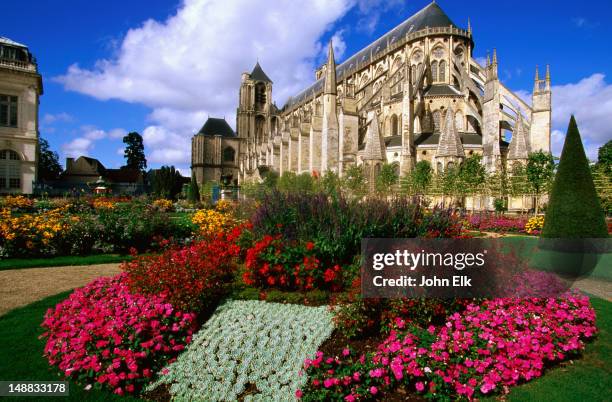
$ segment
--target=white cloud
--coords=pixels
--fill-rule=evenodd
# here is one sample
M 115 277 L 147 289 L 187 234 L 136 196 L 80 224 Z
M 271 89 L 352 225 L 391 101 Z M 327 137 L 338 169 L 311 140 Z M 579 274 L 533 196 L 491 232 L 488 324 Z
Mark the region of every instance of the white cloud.
M 115 139 L 123 138 L 127 133 L 128 132 L 124 129 L 120 128 L 116 128 L 109 131 L 108 134 L 109 137 Z
M 335 32 L 331 39 L 334 51 L 334 55 L 337 63 L 338 62 L 343 59 L 346 49 L 347 45 L 343 38 L 344 30 L 340 30 Z
M 119 134 L 125 134 L 127 131 L 121 128 L 116 128 L 109 131 L 106 131 L 90 125 L 85 125 L 80 127 L 78 137 L 61 146 L 63 156 L 68 157 L 89 156 L 95 147 L 95 142 L 100 140 L 109 138 L 114 139 L 118 138 Z
M 148 118 L 150 125 L 143 132 L 149 133 L 145 142 L 149 160 L 164 163 L 189 163 L 190 148 L 189 139 L 204 122 L 207 115 L 224 117 L 234 126 L 241 72 L 250 71 L 258 58 L 267 75 L 274 81 L 274 98 L 279 106 L 289 97 L 313 81 L 315 63 L 325 50 L 319 39 L 354 5 L 354 0 L 282 0 L 273 2 L 246 0 L 186 0 L 174 15 L 162 22 L 148 20 L 142 26 L 128 30 L 113 58 L 97 61 L 93 68 L 83 68 L 77 64 L 71 65 L 65 75 L 55 78 L 67 88 L 103 100 L 114 99 L 143 104 L 153 109 Z M 339 34 L 337 49 L 341 54 L 346 46 Z
M 596 160 L 598 148 L 612 138 L 612 84 L 607 83 L 604 74 L 596 73 L 575 83 L 552 86 L 552 124 L 551 143 L 553 154 L 559 156 L 561 152 L 570 117 L 573 113 L 576 118 L 587 156 L 592 160 Z M 531 105 L 531 92 L 520 90 L 514 92 Z
M 74 121 L 74 118 L 70 114 L 63 112 L 55 114 L 47 113 L 46 113 L 41 120 L 42 125 L 43 124 L 51 124 L 57 122 L 70 122 Z
M 93 140 L 87 138 L 79 137 L 69 142 L 62 145 L 62 151 L 65 157 L 71 157 L 75 158 L 81 156 L 88 156 L 93 147 Z

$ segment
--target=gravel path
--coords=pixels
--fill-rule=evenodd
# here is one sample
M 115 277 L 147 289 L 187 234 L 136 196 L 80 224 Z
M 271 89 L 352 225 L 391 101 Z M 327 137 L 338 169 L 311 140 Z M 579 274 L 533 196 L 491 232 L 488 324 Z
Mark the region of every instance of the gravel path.
M 608 301 L 612 303 L 612 282 L 604 279 L 589 278 L 585 278 L 575 282 L 572 287 L 580 290 L 586 293 L 599 297 Z
M 111 276 L 120 272 L 118 263 L 83 266 L 71 266 L 9 270 L 0 271 L 0 315 L 4 314 L 10 310 L 71 289 L 83 286 L 97 277 L 106 276 Z

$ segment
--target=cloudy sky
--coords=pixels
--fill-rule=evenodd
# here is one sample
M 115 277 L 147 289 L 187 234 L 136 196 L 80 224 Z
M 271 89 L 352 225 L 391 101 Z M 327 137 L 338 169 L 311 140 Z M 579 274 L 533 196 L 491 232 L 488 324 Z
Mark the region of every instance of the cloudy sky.
M 257 60 L 274 82 L 273 95 L 278 105 L 314 80 L 314 68 L 325 61 L 325 44 L 333 37 L 338 61 L 342 61 L 429 3 L 425 0 L 153 0 L 133 1 L 31 0 L 5 3 L 0 34 L 27 45 L 38 59 L 45 92 L 41 99 L 40 132 L 62 157 L 87 155 L 98 158 L 108 167 L 119 167 L 124 162 L 122 137 L 128 131 L 138 131 L 144 136 L 149 167 L 173 164 L 188 175 L 190 158 L 190 137 L 201 127 L 208 116 L 223 117 L 234 127 L 240 74 L 251 70 Z M 464 2 L 440 0 L 439 4 L 458 26 L 465 27 L 470 17 L 476 43 L 474 57 L 484 57 L 487 51 L 497 47 L 501 79 L 510 88 L 530 98 L 535 65 L 551 64 L 553 87 L 553 153 L 559 155 L 570 114 L 576 115 L 589 156 L 595 159 L 598 146 L 612 138 L 612 54 L 608 43 L 612 30 L 606 19 L 612 12 L 612 3 L 603 2 L 594 8 L 592 2 L 575 3 L 570 7 L 560 7 L 553 1 L 528 1 L 498 2 L 494 11 L 489 0 Z

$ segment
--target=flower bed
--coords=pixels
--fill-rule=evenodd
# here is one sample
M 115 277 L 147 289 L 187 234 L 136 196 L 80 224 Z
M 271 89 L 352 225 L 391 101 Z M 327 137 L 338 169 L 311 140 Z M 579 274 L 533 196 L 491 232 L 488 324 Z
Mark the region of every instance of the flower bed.
M 183 248 L 173 247 L 158 255 L 142 256 L 123 264 L 122 269 L 129 273 L 129 283 L 131 288 L 137 292 L 165 294 L 170 302 L 177 307 L 192 311 L 198 311 L 217 302 L 222 295 L 227 291 L 226 285 L 232 281 L 236 270 L 236 258 L 239 252 L 239 247 L 233 243 L 240 232 L 239 228 L 226 235 L 220 234 L 212 239 L 197 242 Z
M 468 229 L 493 232 L 511 232 L 516 233 L 525 232 L 525 226 L 528 220 L 527 217 L 522 216 L 512 217 L 503 215 L 485 214 L 475 214 L 467 216 L 465 222 L 467 230 Z
M 314 360 L 306 360 L 305 368 L 310 380 L 302 393 L 302 399 L 308 401 L 330 400 L 349 401 L 372 399 L 401 386 L 430 398 L 439 399 L 479 397 L 497 392 L 505 392 L 508 387 L 540 377 L 547 365 L 575 355 L 583 349 L 585 340 L 592 338 L 596 332 L 594 311 L 585 295 L 568 294 L 560 299 L 496 299 L 468 305 L 464 313 L 453 313 L 444 325 L 424 329 L 397 318 L 395 328 L 374 354 L 358 356 L 348 351 L 341 357 L 326 357 L 319 353 Z
M 151 390 L 162 384 L 170 384 L 169 390 L 173 398 L 180 400 L 200 400 L 213 401 L 236 400 L 241 396 L 247 401 L 292 400 L 298 388 L 304 385 L 306 377 L 298 375 L 304 359 L 315 352 L 322 342 L 331 334 L 333 327 L 330 313 L 326 307 L 312 307 L 276 304 L 257 301 L 231 301 L 219 307 L 213 316 L 194 337 L 192 343 L 176 362 L 167 367 L 163 376 L 148 389 Z
M 47 339 L 44 354 L 50 364 L 59 368 L 66 377 L 89 387 L 106 387 L 118 394 L 139 392 L 142 386 L 150 381 L 167 362 L 172 361 L 191 339 L 195 315 L 175 309 L 163 295 L 142 295 L 130 292 L 126 282 L 126 273 L 110 278 L 101 278 L 80 289 L 75 290 L 68 298 L 46 313 L 42 326 L 46 329 L 42 336 Z

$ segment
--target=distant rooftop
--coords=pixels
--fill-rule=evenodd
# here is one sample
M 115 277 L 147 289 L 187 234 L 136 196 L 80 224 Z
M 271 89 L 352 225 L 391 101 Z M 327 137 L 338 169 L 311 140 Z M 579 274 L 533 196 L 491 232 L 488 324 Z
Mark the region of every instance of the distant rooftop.
M 214 136 L 215 135 L 219 135 L 225 137 L 236 137 L 235 133 L 224 118 L 215 118 L 209 117 L 203 126 L 198 133 L 198 134 Z
M 5 37 L 1 36 L 0 37 L 0 44 L 4 44 L 13 46 L 18 47 L 26 48 L 27 50 L 27 46 L 23 44 L 17 42 Z

